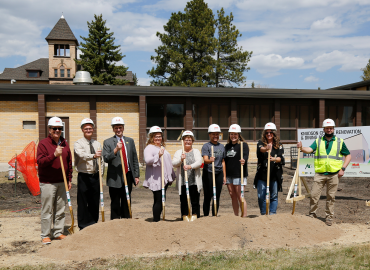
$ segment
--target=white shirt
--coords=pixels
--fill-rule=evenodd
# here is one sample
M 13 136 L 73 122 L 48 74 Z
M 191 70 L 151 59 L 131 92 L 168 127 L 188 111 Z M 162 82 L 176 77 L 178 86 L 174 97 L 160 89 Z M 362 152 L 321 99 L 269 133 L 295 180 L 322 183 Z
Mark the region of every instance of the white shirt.
M 127 163 L 128 171 L 130 171 L 129 163 L 127 153 L 128 153 L 127 150 L 125 141 L 123 137 L 123 135 L 121 138 L 116 135 L 117 140 L 120 141 L 121 141 L 122 138 L 124 148 L 125 148 Z

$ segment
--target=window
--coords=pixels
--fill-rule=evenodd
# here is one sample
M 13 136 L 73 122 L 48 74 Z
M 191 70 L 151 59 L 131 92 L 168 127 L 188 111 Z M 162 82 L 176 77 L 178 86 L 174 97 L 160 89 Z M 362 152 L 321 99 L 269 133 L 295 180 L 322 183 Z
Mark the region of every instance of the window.
M 27 75 L 29 75 L 26 77 L 33 78 L 38 78 L 39 76 L 39 71 L 27 71 Z
M 160 126 L 164 132 L 164 136 L 166 140 L 176 140 L 184 129 L 184 114 L 185 116 L 184 104 L 147 104 L 147 127 L 148 131 L 152 126 Z
M 227 139 L 227 131 L 229 126 L 230 120 L 230 108 L 229 104 L 205 104 L 200 103 L 196 104 L 193 104 L 193 132 L 196 140 L 209 140 L 208 129 L 209 125 L 214 124 L 218 124 L 221 129 L 221 135 L 223 140 Z
M 70 70 L 71 69 L 67 69 L 67 77 L 70 78 L 71 77 Z
M 253 141 L 255 140 L 259 140 L 262 134 L 263 129 L 266 123 L 272 121 L 273 113 L 273 105 L 261 105 L 243 104 L 239 104 L 237 114 L 238 119 L 238 123 L 241 127 L 242 131 L 242 135 L 244 139 Z
M 70 49 L 69 45 L 63 44 L 55 44 L 54 47 L 54 56 L 62 56 L 69 57 L 70 55 Z
M 337 127 L 347 127 L 354 126 L 355 118 L 355 106 L 349 102 L 348 102 L 344 105 L 339 104 L 335 104 L 335 101 L 331 101 L 326 107 L 326 111 L 325 118 L 330 118 L 334 120 L 336 124 Z
M 64 72 L 65 70 L 63 64 L 60 68 L 60 77 L 64 78 Z
M 58 70 L 56 69 L 54 69 L 54 77 L 58 77 Z
M 23 121 L 23 129 L 36 129 L 36 121 Z

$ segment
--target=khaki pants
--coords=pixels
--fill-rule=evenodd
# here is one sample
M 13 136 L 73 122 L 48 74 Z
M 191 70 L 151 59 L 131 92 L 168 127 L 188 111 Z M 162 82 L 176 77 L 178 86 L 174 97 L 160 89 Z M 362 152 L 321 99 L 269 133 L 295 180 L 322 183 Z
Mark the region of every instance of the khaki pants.
M 314 177 L 314 182 L 312 186 L 311 192 L 310 205 L 310 210 L 309 214 L 316 214 L 318 207 L 318 203 L 324 186 L 327 185 L 326 200 L 326 209 L 325 211 L 327 219 L 332 219 L 334 215 L 334 210 L 335 194 L 337 190 L 339 181 L 338 174 L 330 175 L 325 175 L 316 173 Z
M 58 237 L 63 233 L 64 229 L 65 219 L 65 215 L 66 195 L 65 187 L 63 182 L 61 183 L 52 183 L 48 184 L 44 183 L 40 183 L 41 195 L 41 238 L 49 237 Z M 51 236 L 51 229 L 52 223 L 54 224 L 53 229 L 53 233 Z

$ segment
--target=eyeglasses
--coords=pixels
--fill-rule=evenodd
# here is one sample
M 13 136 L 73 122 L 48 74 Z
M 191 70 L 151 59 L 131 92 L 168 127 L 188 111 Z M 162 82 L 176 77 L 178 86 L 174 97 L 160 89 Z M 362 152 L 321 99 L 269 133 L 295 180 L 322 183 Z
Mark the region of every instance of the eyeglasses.
M 56 128 L 51 128 L 55 131 L 60 130 L 61 131 L 64 129 L 62 127 L 58 127 Z
M 161 136 L 156 136 L 153 138 L 157 139 L 161 139 L 163 137 Z
M 266 136 L 268 134 L 273 134 L 273 132 L 266 132 Z

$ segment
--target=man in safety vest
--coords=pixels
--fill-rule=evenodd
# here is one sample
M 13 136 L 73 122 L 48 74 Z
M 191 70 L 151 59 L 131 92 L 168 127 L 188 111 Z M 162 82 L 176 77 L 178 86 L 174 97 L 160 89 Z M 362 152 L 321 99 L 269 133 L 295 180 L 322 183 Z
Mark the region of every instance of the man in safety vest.
M 314 160 L 315 172 L 314 182 L 311 189 L 310 208 L 309 216 L 315 218 L 317 217 L 316 212 L 318 208 L 318 204 L 324 185 L 327 184 L 326 213 L 326 225 L 331 226 L 333 222 L 335 195 L 339 182 L 339 178 L 343 176 L 345 170 L 351 159 L 350 153 L 343 140 L 335 136 L 334 133 L 335 122 L 331 119 L 326 119 L 323 123 L 323 129 L 325 133 L 325 136 L 317 138 L 310 147 L 302 147 L 302 142 L 297 143 L 297 147 L 301 149 L 301 151 L 307 154 L 315 152 Z M 344 163 L 343 160 L 343 156 L 345 156 Z

